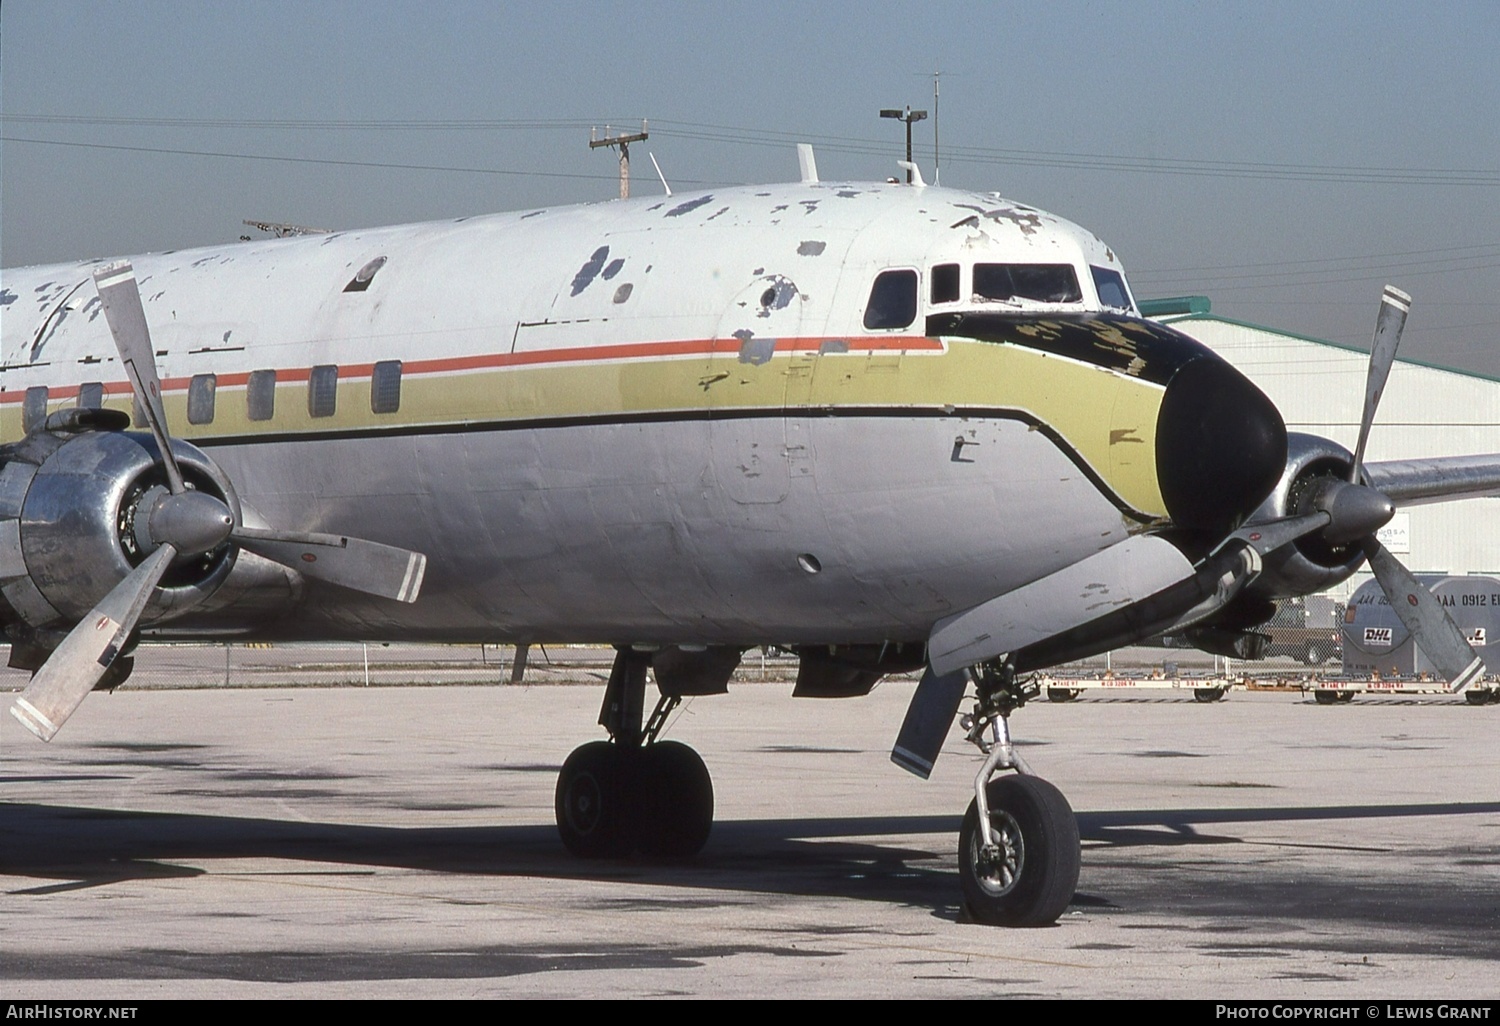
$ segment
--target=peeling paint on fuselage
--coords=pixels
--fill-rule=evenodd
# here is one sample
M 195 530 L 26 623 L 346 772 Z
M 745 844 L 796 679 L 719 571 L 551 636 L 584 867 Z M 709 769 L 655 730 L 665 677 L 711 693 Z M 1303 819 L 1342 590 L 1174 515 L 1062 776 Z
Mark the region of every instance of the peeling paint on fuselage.
M 918 637 L 922 622 L 1117 540 L 1134 527 L 1058 447 L 1055 432 L 1032 421 L 975 414 L 949 398 L 903 412 L 916 363 L 948 361 L 948 348 L 924 339 L 928 267 L 944 262 L 1070 262 L 1084 287 L 1079 316 L 1099 311 L 1086 266 L 1105 261 L 1105 247 L 1086 232 L 1047 214 L 1037 230 L 952 231 L 925 211 L 963 204 L 994 210 L 994 198 L 936 188 L 812 183 L 722 191 L 670 207 L 655 197 L 356 232 L 236 244 L 228 266 L 222 248 L 136 258 L 139 280 L 155 275 L 147 310 L 176 433 L 205 446 L 229 471 L 247 504 L 278 525 L 354 534 L 429 552 L 429 585 L 417 607 L 401 609 L 313 585 L 291 629 L 318 636 L 497 638 L 522 630 L 587 639 L 878 640 L 896 630 Z M 9 306 L 0 343 L 0 391 L 13 424 L 26 386 L 51 386 L 54 409 L 72 402 L 80 383 L 106 378 L 106 402 L 122 407 L 105 320 L 68 317 L 50 327 L 45 366 L 27 352 L 43 317 L 93 264 L 5 272 L 10 295 L 35 295 L 41 307 L 24 325 Z M 456 370 L 426 386 L 442 397 L 442 420 L 384 419 L 369 412 L 369 365 L 378 360 L 407 360 L 403 403 L 420 410 L 422 362 L 459 365 L 509 360 L 480 385 Z M 866 330 L 861 319 L 875 276 L 893 266 L 915 268 L 924 281 L 914 324 L 895 332 Z M 530 383 L 554 353 L 577 353 L 576 386 L 605 412 L 564 418 Z M 680 542 L 677 556 L 643 547 L 631 563 L 692 575 L 654 581 L 590 539 L 620 539 L 639 523 L 657 523 Z M 340 366 L 338 417 L 308 421 L 297 381 L 314 363 Z M 262 367 L 282 373 L 275 421 L 262 428 L 244 421 L 243 378 Z M 182 411 L 190 377 L 218 374 L 220 421 L 189 426 Z M 807 403 L 836 408 L 848 381 L 868 390 L 880 417 L 808 417 Z M 785 545 L 804 532 L 824 567 L 812 596 Z M 380 254 L 390 258 L 366 293 L 341 293 L 351 271 Z M 1131 376 L 1126 349 L 1083 329 L 1114 372 Z M 978 434 L 951 463 L 956 420 Z M 650 392 L 672 371 L 688 399 Z M 687 216 L 715 199 L 735 216 Z M 615 348 L 651 351 L 613 362 L 600 355 Z M 996 522 L 1033 524 L 1025 536 L 995 529 Z M 204 348 L 233 330 L 234 352 Z M 890 499 L 891 474 L 901 475 L 902 502 Z

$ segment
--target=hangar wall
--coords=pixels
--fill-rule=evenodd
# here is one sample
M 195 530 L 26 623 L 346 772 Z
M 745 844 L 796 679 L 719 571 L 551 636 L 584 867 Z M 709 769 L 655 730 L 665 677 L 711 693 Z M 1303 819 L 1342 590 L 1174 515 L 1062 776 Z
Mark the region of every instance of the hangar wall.
M 1364 397 L 1368 353 L 1325 341 L 1290 334 L 1205 313 L 1156 317 L 1212 348 L 1256 383 L 1279 408 L 1290 430 L 1319 434 L 1354 449 Z M 1368 442 L 1367 461 L 1446 455 L 1500 453 L 1500 380 L 1399 359 L 1393 369 Z M 1414 572 L 1500 575 L 1500 497 L 1410 507 L 1399 513 L 1381 539 Z M 1371 575 L 1362 571 L 1334 593 L 1342 601 Z M 1404 546 L 1401 536 L 1402 521 L 1407 529 Z

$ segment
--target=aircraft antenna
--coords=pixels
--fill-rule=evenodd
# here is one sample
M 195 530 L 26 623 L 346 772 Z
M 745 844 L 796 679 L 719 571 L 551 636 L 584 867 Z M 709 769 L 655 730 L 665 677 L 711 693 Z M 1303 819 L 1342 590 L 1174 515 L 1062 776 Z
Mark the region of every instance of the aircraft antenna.
M 672 196 L 672 191 L 653 153 L 648 150 L 648 155 L 656 171 L 665 191 L 665 193 L 668 197 Z
M 606 125 L 603 138 L 596 138 L 595 130 L 591 128 L 590 149 L 596 149 L 600 147 L 619 147 L 620 187 L 620 199 L 629 199 L 629 143 L 644 141 L 649 137 L 647 129 L 647 121 L 643 118 L 641 132 L 629 134 L 610 135 L 610 126 Z

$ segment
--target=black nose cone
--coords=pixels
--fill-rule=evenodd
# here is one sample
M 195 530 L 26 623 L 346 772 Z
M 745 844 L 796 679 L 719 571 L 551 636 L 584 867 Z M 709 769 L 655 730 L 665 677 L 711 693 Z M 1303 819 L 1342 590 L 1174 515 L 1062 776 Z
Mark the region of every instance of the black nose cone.
M 1222 535 L 1233 531 L 1272 492 L 1287 464 L 1287 436 L 1284 422 L 1274 405 L 1256 386 L 1222 359 L 1208 353 L 1179 367 L 1168 384 L 1159 412 L 1156 439 L 1156 462 L 1160 491 L 1175 525 Z

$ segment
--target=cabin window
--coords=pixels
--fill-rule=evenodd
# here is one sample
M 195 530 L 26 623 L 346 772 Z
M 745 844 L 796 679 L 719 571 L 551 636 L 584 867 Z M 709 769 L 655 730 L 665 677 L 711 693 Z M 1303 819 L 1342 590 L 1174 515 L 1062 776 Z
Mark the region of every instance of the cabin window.
M 253 371 L 249 374 L 246 393 L 247 403 L 247 416 L 250 421 L 263 421 L 270 420 L 274 414 L 276 371 L 267 369 Z
M 104 390 L 101 382 L 90 382 L 80 385 L 77 401 L 78 409 L 98 409 L 102 408 Z
M 372 412 L 378 414 L 388 414 L 397 412 L 400 406 L 402 371 L 402 362 L 398 360 L 378 361 L 374 366 L 371 379 L 371 394 L 370 399 Z
M 1046 303 L 1075 303 L 1083 300 L 1077 276 L 1073 266 L 1066 264 L 976 264 L 973 273 L 973 293 L 976 301 L 1028 301 Z
M 1123 277 L 1118 271 L 1092 266 L 1090 268 L 1101 306 L 1106 309 L 1110 309 L 1126 313 L 1134 312 L 1134 306 Z
M 934 304 L 954 302 L 960 298 L 960 269 L 958 264 L 941 264 L 933 267 L 931 273 L 931 297 L 930 301 Z
M 215 413 L 216 384 L 217 379 L 215 374 L 200 374 L 192 377 L 189 384 L 187 417 L 190 424 L 198 425 L 212 423 Z
M 907 328 L 915 320 L 917 307 L 918 275 L 913 269 L 883 271 L 875 280 L 863 318 L 865 328 L 874 330 Z
M 308 408 L 310 416 L 317 418 L 333 416 L 336 410 L 336 402 L 338 375 L 338 368 L 334 365 L 319 365 L 312 368 L 310 373 L 308 397 Z
M 34 386 L 26 389 L 22 409 L 23 431 L 29 433 L 38 428 L 45 422 L 49 397 L 49 390 L 47 386 Z

